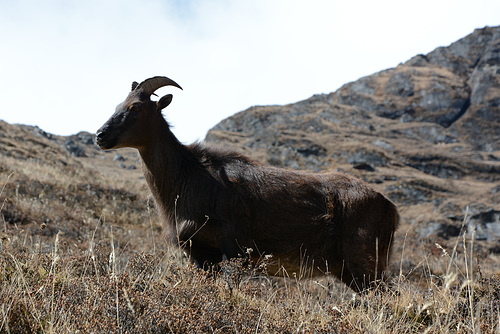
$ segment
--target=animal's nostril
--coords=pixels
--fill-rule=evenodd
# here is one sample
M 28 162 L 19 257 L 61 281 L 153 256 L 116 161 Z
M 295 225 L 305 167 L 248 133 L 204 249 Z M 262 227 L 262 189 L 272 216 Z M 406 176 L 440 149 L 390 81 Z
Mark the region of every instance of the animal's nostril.
M 105 132 L 104 131 L 100 131 L 96 133 L 95 142 L 95 143 L 99 145 L 105 142 L 106 140 L 105 136 Z

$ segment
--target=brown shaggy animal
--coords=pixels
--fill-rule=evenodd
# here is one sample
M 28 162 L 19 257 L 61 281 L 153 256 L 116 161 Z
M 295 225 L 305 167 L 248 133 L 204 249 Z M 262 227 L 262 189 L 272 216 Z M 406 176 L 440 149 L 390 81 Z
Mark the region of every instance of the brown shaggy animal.
M 171 131 L 161 112 L 172 101 L 172 95 L 167 95 L 154 102 L 149 98 L 158 88 L 169 85 L 181 88 L 177 83 L 165 77 L 155 77 L 132 85 L 132 91 L 111 117 L 97 132 L 96 142 L 104 150 L 130 147 L 138 149 L 143 162 L 144 174 L 165 224 L 165 234 L 170 242 L 183 247 L 195 264 L 203 268 L 245 254 L 248 247 L 254 249 L 252 256 L 272 255 L 278 267 L 290 273 L 308 269 L 310 274 L 331 273 L 359 292 L 381 277 L 389 260 L 391 244 L 399 219 L 395 205 L 371 186 L 354 177 L 338 173 L 318 174 L 287 170 L 264 165 L 238 153 L 197 143 L 187 146 L 180 143 Z

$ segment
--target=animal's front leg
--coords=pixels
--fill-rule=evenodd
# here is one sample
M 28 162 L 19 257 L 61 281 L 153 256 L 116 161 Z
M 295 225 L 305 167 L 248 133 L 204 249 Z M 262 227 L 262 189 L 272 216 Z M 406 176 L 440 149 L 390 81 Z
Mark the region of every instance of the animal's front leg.
M 243 252 L 237 241 L 234 237 L 229 237 L 222 240 L 221 245 L 222 261 L 227 261 L 231 259 L 243 256 Z
M 187 251 L 190 259 L 195 265 L 198 268 L 208 269 L 222 260 L 222 255 L 220 249 L 215 248 L 211 247 L 202 246 L 198 246 L 194 242 Z

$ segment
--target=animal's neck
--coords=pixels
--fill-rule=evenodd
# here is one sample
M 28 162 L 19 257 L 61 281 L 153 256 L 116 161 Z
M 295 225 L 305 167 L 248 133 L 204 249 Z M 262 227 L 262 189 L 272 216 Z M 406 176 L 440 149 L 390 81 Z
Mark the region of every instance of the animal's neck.
M 186 179 L 183 175 L 189 165 L 189 160 L 193 159 L 191 154 L 188 149 L 177 140 L 170 130 L 165 120 L 162 118 L 157 122 L 158 129 L 154 132 L 151 144 L 147 147 L 139 150 L 141 156 L 143 161 L 143 171 L 147 182 L 153 194 L 161 212 L 166 219 L 173 220 L 174 216 L 176 199 L 181 193 L 184 186 L 182 182 Z

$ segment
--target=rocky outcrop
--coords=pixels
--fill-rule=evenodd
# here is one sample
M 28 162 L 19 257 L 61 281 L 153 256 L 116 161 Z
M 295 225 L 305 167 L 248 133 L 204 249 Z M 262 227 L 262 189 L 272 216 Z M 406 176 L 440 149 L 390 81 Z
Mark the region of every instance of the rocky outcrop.
M 228 146 L 275 166 L 316 171 L 341 171 L 356 175 L 374 184 L 399 204 L 403 213 L 404 231 L 414 230 L 416 238 L 455 238 L 461 230 L 463 212 L 468 206 L 477 211 L 467 218 L 468 233 L 475 229 L 475 238 L 491 244 L 484 249 L 500 249 L 497 238 L 484 235 L 497 233 L 499 205 L 498 192 L 500 185 L 500 27 L 488 27 L 477 31 L 447 47 L 441 47 L 425 55 L 418 55 L 392 69 L 388 69 L 347 84 L 335 92 L 317 95 L 303 101 L 281 106 L 260 106 L 252 107 L 222 121 L 209 131 L 205 141 Z

